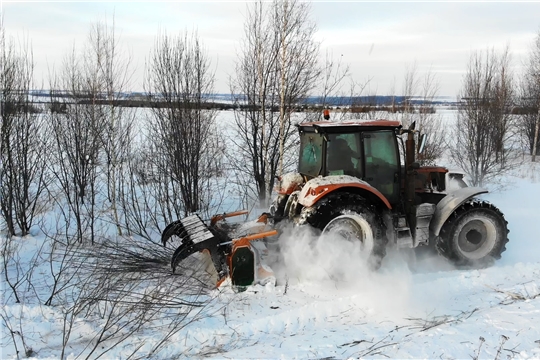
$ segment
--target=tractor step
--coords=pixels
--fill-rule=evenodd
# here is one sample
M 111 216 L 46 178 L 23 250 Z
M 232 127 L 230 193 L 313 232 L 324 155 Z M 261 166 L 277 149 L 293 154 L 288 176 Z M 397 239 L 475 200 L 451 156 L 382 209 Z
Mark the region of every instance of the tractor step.
M 396 237 L 396 243 L 398 247 L 399 248 L 412 248 L 413 246 L 413 239 L 410 228 L 408 227 L 398 227 L 395 229 Z
M 430 233 L 429 229 L 430 223 L 436 208 L 435 204 L 425 203 L 416 206 L 416 217 L 415 238 L 415 242 L 414 246 L 423 245 L 427 245 L 429 238 Z

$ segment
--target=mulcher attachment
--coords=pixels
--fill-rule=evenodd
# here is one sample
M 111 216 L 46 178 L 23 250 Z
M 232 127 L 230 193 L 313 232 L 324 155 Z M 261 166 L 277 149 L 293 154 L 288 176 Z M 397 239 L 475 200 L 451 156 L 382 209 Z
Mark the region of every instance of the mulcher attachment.
M 171 265 L 173 273 L 180 262 L 194 253 L 205 250 L 209 251 L 213 263 L 220 278 L 226 275 L 226 271 L 224 261 L 225 257 L 224 250 L 220 245 L 230 240 L 224 236 L 218 237 L 213 234 L 200 218 L 199 215 L 196 214 L 183 219 L 173 222 L 163 231 L 162 238 L 162 242 L 165 247 L 167 241 L 171 236 L 176 235 L 181 239 L 182 243 L 175 251 L 171 260 Z
M 197 214 L 176 221 L 167 226 L 162 233 L 162 242 L 164 246 L 173 235 L 181 238 L 181 244 L 174 253 L 171 260 L 171 266 L 174 274 L 179 263 L 186 258 L 196 252 L 208 252 L 218 275 L 217 287 L 229 276 L 232 281 L 233 285 L 246 286 L 273 276 L 272 272 L 260 261 L 265 249 L 261 250 L 260 245 L 251 244 L 251 241 L 278 234 L 275 230 L 253 233 L 237 238 L 232 238 L 228 233 L 237 229 L 233 227 L 229 227 L 224 224 L 218 227 L 218 222 L 228 217 L 245 214 L 245 211 L 231 213 L 214 216 L 208 227 Z M 257 231 L 266 226 L 267 216 L 263 215 L 255 222 Z

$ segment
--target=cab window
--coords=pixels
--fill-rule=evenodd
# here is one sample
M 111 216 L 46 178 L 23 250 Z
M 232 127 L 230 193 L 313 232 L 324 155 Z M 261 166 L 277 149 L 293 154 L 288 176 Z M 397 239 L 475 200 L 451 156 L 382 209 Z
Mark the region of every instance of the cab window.
M 322 146 L 323 140 L 321 135 L 313 133 L 304 133 L 300 135 L 300 148 L 299 171 L 301 173 L 315 177 L 318 176 L 322 166 Z
M 364 142 L 365 166 L 365 180 L 380 191 L 392 203 L 396 201 L 399 194 L 398 173 L 398 164 L 399 164 L 397 144 L 395 137 L 394 132 L 390 130 L 384 130 L 382 131 L 364 132 L 363 138 Z
M 328 137 L 327 150 L 326 167 L 327 171 L 326 175 L 349 175 L 361 178 L 362 174 L 361 172 L 362 168 L 360 147 L 359 134 L 329 134 Z

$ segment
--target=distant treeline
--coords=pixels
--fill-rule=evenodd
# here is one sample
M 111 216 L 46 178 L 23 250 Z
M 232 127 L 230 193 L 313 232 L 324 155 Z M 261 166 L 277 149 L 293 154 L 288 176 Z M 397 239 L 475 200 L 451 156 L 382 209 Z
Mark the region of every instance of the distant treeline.
M 424 104 L 441 105 L 455 102 L 455 100 L 449 97 L 441 96 L 429 100 L 425 100 L 420 97 L 416 96 L 386 95 L 370 95 L 368 96 L 333 96 L 323 98 L 319 96 L 309 96 L 298 101 L 298 105 L 316 105 L 322 102 L 331 106 L 339 106 L 345 104 L 368 104 L 374 106 L 409 103 L 412 104 Z M 208 101 L 230 103 L 242 103 L 248 99 L 243 94 L 231 94 L 217 93 L 215 94 L 203 94 L 202 97 Z M 71 92 L 65 91 L 54 91 L 54 95 L 47 90 L 33 90 L 28 93 L 34 97 L 46 98 L 50 98 L 52 94 L 56 98 L 74 98 Z M 150 94 L 143 92 L 122 92 L 114 95 L 114 98 L 126 100 L 137 100 L 150 101 Z M 103 94 L 96 97 L 105 100 L 107 95 Z M 76 99 L 84 99 L 85 95 L 78 95 Z M 159 96 L 153 95 L 154 100 L 159 101 Z
M 435 113 L 434 107 L 443 105 L 458 107 L 464 103 L 447 97 L 440 97 L 433 100 L 424 100 L 418 97 L 395 96 L 385 95 L 347 97 L 343 96 L 322 98 L 314 96 L 300 100 L 291 110 L 296 112 L 311 111 L 321 111 L 325 108 L 330 107 L 337 109 L 349 109 L 353 113 L 365 113 L 375 111 L 386 111 L 392 113 L 419 112 L 426 113 Z M 158 97 L 151 97 L 147 94 L 142 92 L 133 92 L 117 94 L 113 100 L 107 99 L 105 95 L 91 98 L 80 95 L 76 97 L 67 92 L 56 92 L 52 95 L 48 90 L 30 91 L 29 94 L 34 98 L 31 104 L 50 104 L 50 109 L 54 112 L 64 112 L 68 103 L 72 103 L 84 105 L 92 104 L 97 105 L 109 105 L 136 108 L 162 108 L 183 106 L 182 104 L 163 101 Z M 203 96 L 206 100 L 196 106 L 206 110 L 258 110 L 258 107 L 246 104 L 245 96 L 238 94 L 211 94 Z M 532 106 L 513 105 L 510 109 L 511 114 L 533 114 L 538 112 L 537 108 Z M 31 112 L 40 112 L 43 108 L 32 106 Z M 269 110 L 280 111 L 277 106 L 270 106 Z M 192 108 L 194 103 L 186 103 Z M 57 101 L 62 98 L 65 101 Z

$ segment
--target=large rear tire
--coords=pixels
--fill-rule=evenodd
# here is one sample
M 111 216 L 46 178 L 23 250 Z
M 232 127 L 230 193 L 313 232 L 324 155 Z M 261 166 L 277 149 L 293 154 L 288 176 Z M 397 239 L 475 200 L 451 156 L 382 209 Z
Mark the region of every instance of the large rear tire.
M 437 239 L 436 246 L 438 253 L 459 266 L 482 267 L 491 265 L 497 259 L 501 259 L 501 253 L 505 251 L 509 232 L 505 218 L 498 208 L 487 202 L 476 199 L 471 199 L 456 209 L 441 229 L 440 235 Z
M 386 246 L 387 240 L 384 234 L 384 228 L 382 217 L 378 214 L 373 206 L 367 202 L 365 198 L 357 194 L 343 193 L 334 193 L 321 200 L 311 208 L 304 208 L 301 215 L 312 226 L 322 231 L 323 235 L 337 235 L 349 241 L 360 241 L 362 244 L 362 251 L 365 255 L 369 267 L 373 270 L 378 269 L 381 265 L 382 260 L 386 254 Z

